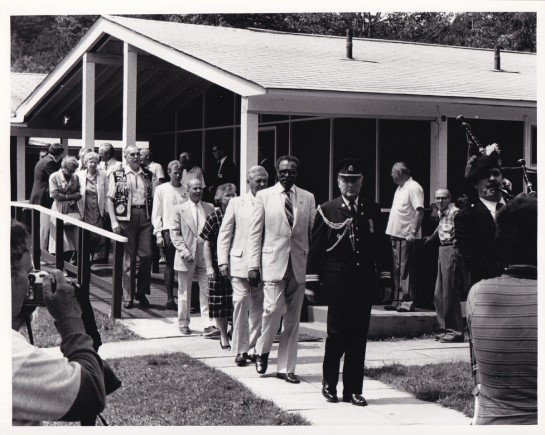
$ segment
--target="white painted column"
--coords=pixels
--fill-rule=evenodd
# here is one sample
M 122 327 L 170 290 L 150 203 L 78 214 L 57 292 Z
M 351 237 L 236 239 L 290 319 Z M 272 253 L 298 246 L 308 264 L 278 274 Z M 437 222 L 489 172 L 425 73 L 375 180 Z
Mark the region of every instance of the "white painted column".
M 124 44 L 123 81 L 123 119 L 122 136 L 123 146 L 134 145 L 136 141 L 136 103 L 137 81 L 137 54 L 134 47 L 125 42 Z
M 95 131 L 95 63 L 89 61 L 87 52 L 83 56 L 83 60 L 82 99 L 82 148 L 87 148 L 94 149 Z
M 448 166 L 447 162 L 448 150 L 448 127 L 447 129 L 448 120 L 442 121 L 441 117 L 437 117 L 435 121 L 431 121 L 430 156 L 430 184 L 429 188 L 430 196 L 430 200 L 432 200 L 435 189 L 439 187 L 447 187 L 447 174 Z
M 17 136 L 16 150 L 17 158 L 16 166 L 17 170 L 17 201 L 25 200 L 26 192 L 26 176 L 25 172 L 26 154 L 26 136 Z
M 241 97 L 241 130 L 240 153 L 240 195 L 246 194 L 247 190 L 246 178 L 248 169 L 258 163 L 258 114 L 248 112 L 248 97 Z

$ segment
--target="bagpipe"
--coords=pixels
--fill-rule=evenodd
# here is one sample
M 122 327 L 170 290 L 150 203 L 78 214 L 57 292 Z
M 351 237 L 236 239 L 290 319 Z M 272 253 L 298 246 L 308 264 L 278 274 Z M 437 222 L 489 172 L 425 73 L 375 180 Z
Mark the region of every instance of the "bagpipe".
M 472 158 L 485 155 L 492 149 L 499 151 L 497 144 L 492 144 L 484 147 L 474 134 L 470 125 L 465 120 L 464 115 L 459 115 L 456 119 L 465 132 L 467 144 L 468 144 L 467 153 L 467 159 L 469 163 Z M 523 177 L 527 188 L 527 194 L 533 197 L 537 198 L 537 194 L 527 172 L 537 173 L 536 170 L 527 168 L 525 159 L 521 158 L 516 161 L 519 166 L 511 167 L 503 167 L 504 170 L 522 170 Z M 505 199 L 512 199 L 514 196 L 511 191 L 511 183 L 508 179 L 504 178 L 504 185 L 502 191 Z

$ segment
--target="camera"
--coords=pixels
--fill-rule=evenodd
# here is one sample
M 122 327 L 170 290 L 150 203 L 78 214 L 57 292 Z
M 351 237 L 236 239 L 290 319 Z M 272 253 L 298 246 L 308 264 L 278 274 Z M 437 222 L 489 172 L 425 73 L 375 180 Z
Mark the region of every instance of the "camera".
M 28 292 L 23 302 L 23 306 L 32 307 L 45 306 L 43 290 L 43 277 L 50 277 L 52 282 L 52 292 L 56 291 L 55 290 L 55 281 L 52 276 L 48 272 L 36 270 L 28 274 L 29 287 Z

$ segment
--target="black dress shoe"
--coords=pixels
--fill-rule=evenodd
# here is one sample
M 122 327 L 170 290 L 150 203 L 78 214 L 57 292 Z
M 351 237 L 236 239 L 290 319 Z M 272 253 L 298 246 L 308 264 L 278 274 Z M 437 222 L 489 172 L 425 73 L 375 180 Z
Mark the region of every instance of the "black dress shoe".
M 150 304 L 148 300 L 144 294 L 140 294 L 142 295 L 137 295 L 135 298 L 139 301 L 140 305 L 144 307 L 148 307 Z
M 260 355 L 256 355 L 256 369 L 257 373 L 261 374 L 265 374 L 267 370 L 268 366 L 268 361 L 269 353 L 265 353 L 267 354 Z
M 336 403 L 338 402 L 338 398 L 336 393 L 333 389 L 328 386 L 324 384 L 322 390 L 322 394 L 324 398 L 325 398 L 327 402 Z
M 251 363 L 255 363 L 257 358 L 257 355 L 256 354 L 252 354 L 248 356 L 248 358 Z
M 126 309 L 132 309 L 133 307 L 133 303 L 132 301 L 128 301 L 124 303 L 123 306 Z
M 293 373 L 277 373 L 276 377 L 279 379 L 285 380 L 286 382 L 296 384 L 300 383 L 300 379 Z
M 236 358 L 235 359 L 235 363 L 239 366 L 245 366 L 248 359 L 248 355 L 247 353 L 243 353 L 241 354 L 237 354 Z
M 356 406 L 367 406 L 367 403 L 364 397 L 360 394 L 353 394 L 349 396 L 343 396 L 343 402 L 349 402 Z

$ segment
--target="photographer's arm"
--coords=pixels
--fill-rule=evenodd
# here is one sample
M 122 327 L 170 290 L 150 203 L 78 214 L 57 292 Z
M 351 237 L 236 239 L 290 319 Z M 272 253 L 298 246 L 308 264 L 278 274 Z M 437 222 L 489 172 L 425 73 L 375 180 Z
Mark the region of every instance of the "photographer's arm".
M 104 382 L 103 363 L 99 355 L 94 351 L 93 342 L 90 336 L 86 334 L 81 315 L 81 309 L 75 295 L 74 287 L 66 281 L 60 271 L 53 271 L 56 281 L 56 291 L 51 293 L 50 281 L 44 282 L 44 293 L 46 305 L 50 313 L 55 319 L 55 324 L 61 336 L 60 350 L 70 363 L 76 363 L 81 366 L 79 387 L 72 405 L 60 419 L 66 421 L 76 421 L 95 416 L 104 409 L 106 401 L 106 395 Z

